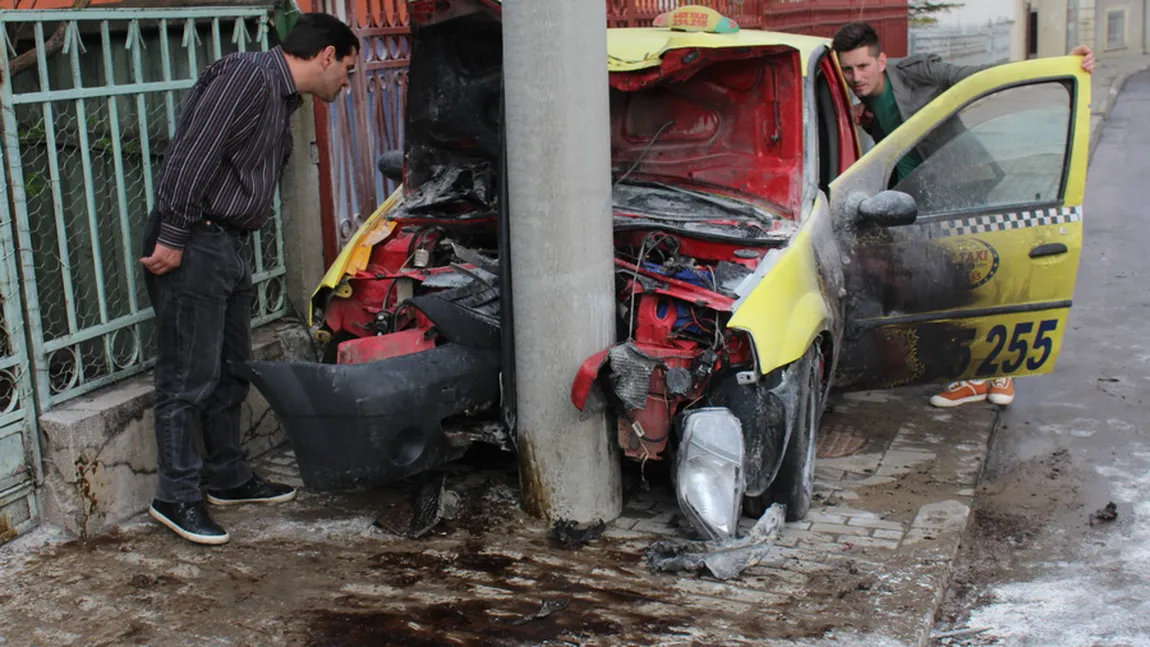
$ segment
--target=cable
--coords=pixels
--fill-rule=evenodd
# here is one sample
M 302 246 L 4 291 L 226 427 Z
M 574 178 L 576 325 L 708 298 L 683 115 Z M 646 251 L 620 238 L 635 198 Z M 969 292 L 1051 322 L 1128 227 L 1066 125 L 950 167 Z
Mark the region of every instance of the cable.
M 661 126 L 652 137 L 638 157 L 631 166 L 612 186 L 616 186 L 629 176 L 633 172 L 637 166 L 643 162 L 651 148 L 661 135 L 665 129 L 675 124 L 675 121 L 668 121 Z

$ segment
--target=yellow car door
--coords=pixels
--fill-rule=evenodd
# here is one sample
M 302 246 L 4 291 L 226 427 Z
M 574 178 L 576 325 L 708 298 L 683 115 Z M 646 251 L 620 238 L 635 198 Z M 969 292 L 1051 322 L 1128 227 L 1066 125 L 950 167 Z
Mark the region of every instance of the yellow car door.
M 1077 57 L 1060 57 L 996 66 L 965 79 L 914 115 L 831 184 L 830 195 L 838 244 L 844 252 L 842 287 L 845 327 L 835 382 L 846 390 L 889 387 L 967 379 L 1038 374 L 1052 372 L 1059 355 L 1074 292 L 1083 236 L 1082 207 L 1088 160 L 1090 117 L 1090 80 Z M 899 181 L 892 180 L 898 160 L 927 140 L 932 144 L 915 170 Z

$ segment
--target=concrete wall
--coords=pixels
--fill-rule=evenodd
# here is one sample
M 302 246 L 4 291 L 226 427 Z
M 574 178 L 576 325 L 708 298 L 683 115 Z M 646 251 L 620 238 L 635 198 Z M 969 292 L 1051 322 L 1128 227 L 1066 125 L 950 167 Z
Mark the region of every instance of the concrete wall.
M 289 303 L 301 319 L 306 322 L 311 294 L 326 270 L 323 258 L 321 211 L 319 192 L 319 174 L 313 99 L 309 97 L 295 114 L 293 120 L 293 149 L 285 170 L 281 187 L 286 267 L 286 281 Z
M 1029 5 L 1027 0 L 1013 0 L 1012 17 L 1013 21 L 1010 39 L 1010 61 L 1020 61 L 1026 59 L 1027 30 L 1029 23 Z
M 1031 9 L 1038 11 L 1038 32 L 1037 55 L 1041 57 L 1060 56 L 1066 53 L 1068 0 L 1032 0 L 1030 3 Z
M 1095 13 L 1096 35 L 1096 49 L 1103 55 L 1139 54 L 1144 51 L 1145 7 L 1144 0 L 1096 0 Z M 1110 15 L 1120 15 L 1124 12 L 1124 31 L 1121 46 L 1114 47 L 1110 45 L 1108 27 Z
M 1139 54 L 1149 51 L 1147 40 L 1150 18 L 1147 14 L 1147 0 L 1030 0 L 1030 6 L 1039 12 L 1039 31 L 1038 56 L 1043 57 L 1064 55 L 1072 47 L 1078 44 L 1086 44 L 1092 47 L 1099 57 Z M 1108 41 L 1108 19 L 1113 12 L 1125 12 L 1123 42 L 1113 47 Z
M 156 460 L 152 402 L 153 398 L 152 376 L 149 372 L 60 405 L 40 417 L 41 446 L 44 468 L 44 484 L 39 493 L 44 521 L 82 538 L 97 535 L 147 509 L 155 490 Z M 284 443 L 286 437 L 278 420 L 258 391 L 253 388 L 243 408 L 241 423 L 241 442 L 250 455 L 257 456 Z M 313 358 L 310 338 L 300 322 L 279 322 L 253 331 L 253 349 L 256 359 Z

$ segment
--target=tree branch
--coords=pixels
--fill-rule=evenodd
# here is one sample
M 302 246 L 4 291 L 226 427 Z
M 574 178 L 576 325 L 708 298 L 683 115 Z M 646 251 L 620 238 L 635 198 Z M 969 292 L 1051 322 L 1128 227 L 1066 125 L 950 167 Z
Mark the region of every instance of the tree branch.
M 12 79 L 37 65 L 39 51 L 35 47 L 17 56 L 9 62 L 8 71 L 8 78 Z M 63 47 L 68 25 L 62 21 L 56 28 L 50 37 L 45 43 L 43 54 L 46 60 L 52 57 Z M 81 9 L 86 8 L 92 0 L 74 0 L 71 9 Z

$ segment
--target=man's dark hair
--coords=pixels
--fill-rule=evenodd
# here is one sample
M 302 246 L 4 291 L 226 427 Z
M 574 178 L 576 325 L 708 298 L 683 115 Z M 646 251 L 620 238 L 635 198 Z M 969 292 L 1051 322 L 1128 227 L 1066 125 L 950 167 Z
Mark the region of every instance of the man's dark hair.
M 855 22 L 842 26 L 833 38 L 832 46 L 835 52 L 839 53 L 851 51 L 864 46 L 869 47 L 872 55 L 877 57 L 881 51 L 879 36 L 874 28 L 866 22 Z
M 306 60 L 312 59 L 328 46 L 334 46 L 337 59 L 341 59 L 361 49 L 359 39 L 347 24 L 334 16 L 326 13 L 304 13 L 281 44 L 284 52 L 294 57 Z

